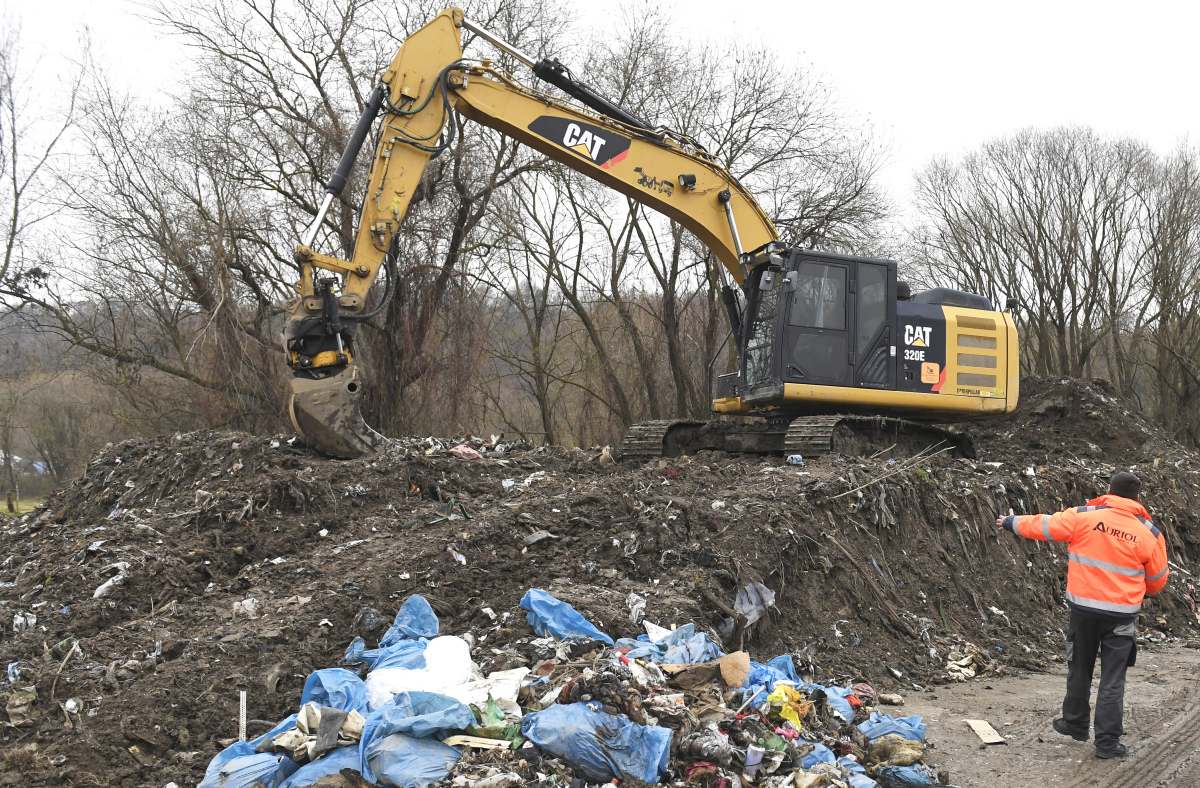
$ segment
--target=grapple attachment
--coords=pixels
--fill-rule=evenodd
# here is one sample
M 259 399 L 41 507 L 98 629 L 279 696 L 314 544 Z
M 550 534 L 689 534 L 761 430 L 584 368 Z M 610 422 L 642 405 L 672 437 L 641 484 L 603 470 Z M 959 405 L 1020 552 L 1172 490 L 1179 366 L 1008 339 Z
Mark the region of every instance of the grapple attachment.
M 292 392 L 289 403 L 289 412 L 293 425 L 309 446 L 328 456 L 345 459 L 355 459 L 379 448 L 382 439 L 362 419 L 360 408 L 362 386 L 357 373 L 357 364 L 351 363 L 341 373 L 322 379 L 294 377 L 291 382 Z

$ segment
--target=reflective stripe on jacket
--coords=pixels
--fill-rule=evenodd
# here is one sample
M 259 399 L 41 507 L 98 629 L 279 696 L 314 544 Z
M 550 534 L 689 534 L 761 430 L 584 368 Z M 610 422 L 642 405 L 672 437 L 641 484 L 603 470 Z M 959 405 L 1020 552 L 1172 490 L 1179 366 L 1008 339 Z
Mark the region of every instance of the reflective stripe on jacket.
M 1005 528 L 1023 537 L 1048 541 L 1067 542 L 1069 561 L 1066 598 L 1071 606 L 1084 612 L 1131 620 L 1136 618 L 1145 594 L 1154 595 L 1165 587 L 1169 575 L 1165 541 L 1160 531 L 1151 523 L 1148 511 L 1137 501 L 1107 494 L 1079 507 L 1065 510 L 1052 515 L 1039 514 L 1007 517 L 1004 522 Z

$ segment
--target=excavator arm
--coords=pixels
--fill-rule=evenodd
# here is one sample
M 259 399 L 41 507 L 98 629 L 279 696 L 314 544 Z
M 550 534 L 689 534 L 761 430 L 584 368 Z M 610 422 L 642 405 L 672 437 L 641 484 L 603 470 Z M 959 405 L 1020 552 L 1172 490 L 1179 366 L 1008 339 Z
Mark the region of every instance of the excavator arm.
M 454 128 L 452 111 L 502 133 L 680 223 L 709 247 L 738 283 L 744 278 L 743 250 L 753 250 L 778 239 L 774 226 L 751 194 L 716 159 L 691 140 L 649 124 L 599 96 L 554 60 L 535 60 L 465 19 L 460 9 L 451 7 L 406 39 L 371 96 L 328 188 L 320 212 L 294 256 L 300 270 L 299 297 L 289 302 L 284 341 L 293 373 L 290 413 L 295 427 L 317 450 L 335 457 L 357 457 L 374 449 L 380 440 L 362 421 L 358 404 L 363 393 L 353 349 L 358 324 L 384 308 L 396 285 L 396 237 L 429 159 L 448 147 Z M 342 190 L 361 145 L 382 111 L 383 120 L 350 262 L 316 252 L 311 247 L 326 210 Z M 582 105 L 569 104 L 522 84 L 492 62 L 463 60 L 460 35 L 465 26 L 531 67 L 535 74 L 577 99 Z M 379 306 L 366 312 L 366 298 L 382 267 L 388 280 Z M 726 286 L 726 304 L 732 304 L 732 291 Z

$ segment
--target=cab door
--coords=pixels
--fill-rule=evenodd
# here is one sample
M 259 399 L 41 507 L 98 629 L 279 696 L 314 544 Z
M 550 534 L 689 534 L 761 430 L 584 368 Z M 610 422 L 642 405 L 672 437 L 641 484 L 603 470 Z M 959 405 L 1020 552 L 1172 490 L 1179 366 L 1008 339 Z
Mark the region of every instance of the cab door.
M 788 276 L 793 280 L 784 326 L 783 377 L 786 382 L 822 385 L 853 385 L 852 347 L 850 327 L 854 325 L 854 304 L 850 296 L 852 262 L 803 260 Z
M 894 286 L 888 265 L 858 261 L 856 265 L 853 299 L 855 303 L 855 337 L 851 361 L 854 368 L 855 386 L 875 388 L 894 388 L 894 367 L 892 326 L 896 324 Z

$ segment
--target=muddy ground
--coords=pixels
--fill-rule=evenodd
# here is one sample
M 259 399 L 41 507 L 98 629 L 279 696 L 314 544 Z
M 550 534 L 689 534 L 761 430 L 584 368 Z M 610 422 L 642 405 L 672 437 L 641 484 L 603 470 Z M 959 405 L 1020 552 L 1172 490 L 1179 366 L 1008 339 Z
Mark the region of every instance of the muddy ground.
M 1166 591 L 1145 606 L 1141 624 L 1148 643 L 1198 638 L 1190 573 L 1200 564 L 1200 536 L 1193 519 L 1200 458 L 1167 438 L 1099 382 L 1028 380 L 1016 415 L 1001 422 L 963 427 L 974 441 L 975 457 L 819 457 L 798 468 L 775 458 L 712 453 L 640 463 L 604 463 L 601 451 L 506 444 L 480 459 L 461 459 L 445 451 L 458 440 L 408 439 L 373 457 L 347 462 L 317 458 L 288 436 L 193 433 L 113 445 L 96 454 L 81 477 L 47 501 L 45 510 L 9 524 L 0 535 L 0 614 L 5 625 L 0 658 L 18 672 L 0 700 L 9 704 L 31 685 L 38 693 L 23 724 L 5 728 L 0 746 L 0 785 L 195 785 L 222 740 L 236 735 L 238 689 L 248 689 L 252 734 L 296 709 L 305 677 L 314 669 L 336 665 L 355 634 L 374 644 L 402 601 L 414 592 L 431 599 L 446 634 L 473 634 L 476 660 L 486 672 L 536 660 L 519 600 L 529 587 L 547 588 L 615 637 L 639 634 L 626 602 L 631 592 L 646 597 L 645 618 L 665 627 L 692 621 L 711 631 L 728 616 L 738 587 L 759 580 L 777 594 L 770 620 L 724 639 L 727 650 L 745 647 L 757 660 L 792 653 L 800 669 L 825 682 L 866 679 L 882 689 L 913 693 L 947 683 L 946 654 L 967 642 L 978 645 L 985 669 L 969 688 L 994 677 L 1053 669 L 1063 646 L 1065 549 L 994 533 L 996 512 L 1053 511 L 1098 495 L 1115 469 L 1133 467 L 1144 479 L 1143 501 L 1164 533 L 1176 567 Z M 256 599 L 255 618 L 234 614 L 234 604 Z M 120 573 L 128 576 L 98 599 L 96 589 Z
M 955 784 L 967 786 L 1043 786 L 1047 788 L 1152 788 L 1200 785 L 1200 651 L 1177 644 L 1158 646 L 1140 644 L 1137 664 L 1129 670 L 1125 699 L 1124 740 L 1131 752 L 1124 761 L 1095 759 L 1093 742 L 1080 743 L 1052 731 L 1051 721 L 1059 712 L 1065 688 L 1065 666 L 1055 662 L 1047 672 L 1026 672 L 1021 675 L 945 685 L 907 694 L 904 706 L 897 713 L 922 715 L 929 726 L 927 736 L 936 743 L 936 758 L 948 767 Z M 1003 745 L 985 746 L 963 721 L 967 719 L 986 719 L 1007 741 Z

